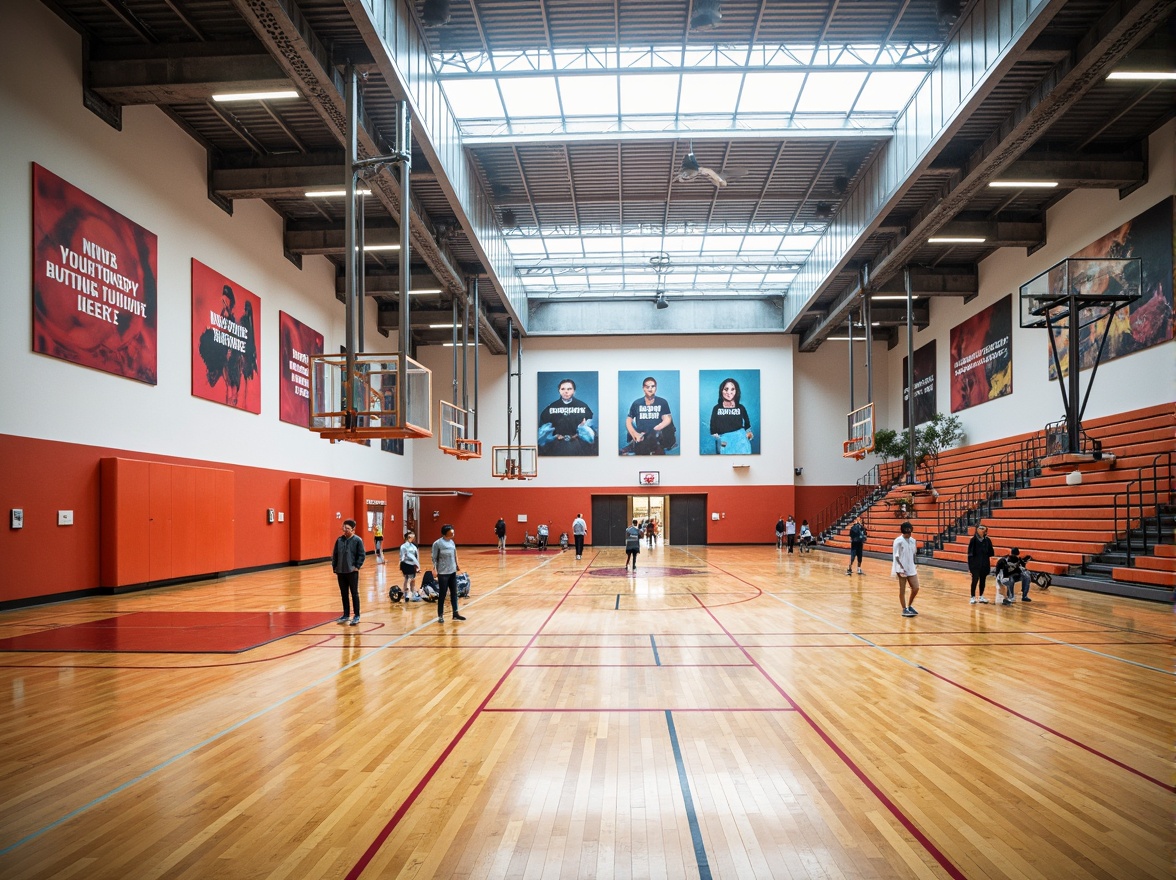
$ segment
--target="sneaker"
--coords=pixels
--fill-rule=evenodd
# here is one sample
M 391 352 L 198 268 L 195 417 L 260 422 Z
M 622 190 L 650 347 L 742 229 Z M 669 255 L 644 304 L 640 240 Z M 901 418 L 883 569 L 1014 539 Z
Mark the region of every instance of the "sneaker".
M 906 609 L 911 613 L 912 616 L 917 616 L 918 614 L 917 610 L 912 606 L 910 606 Z
M 1023 595 L 1021 601 L 1028 602 L 1032 602 L 1031 598 L 1027 595 L 1024 596 Z
M 989 600 L 986 597 L 982 596 L 978 599 L 978 604 L 989 604 Z
M 905 608 L 902 612 L 902 617 L 912 617 L 916 616 L 916 612 L 915 612 L 910 608 Z
M 360 618 L 358 615 L 351 618 L 349 622 L 350 626 L 358 626 L 360 622 Z
M 852 569 L 847 569 L 846 575 L 847 574 L 848 576 L 852 576 Z
M 975 605 L 978 601 L 976 597 L 971 597 L 970 600 L 970 604 Z
M 858 576 L 859 575 L 863 575 L 863 569 L 859 567 L 857 571 Z
M 454 620 L 461 621 L 465 621 L 466 619 L 465 617 L 459 614 L 453 614 L 452 617 Z
M 438 624 L 439 623 L 443 623 L 444 622 L 444 618 L 440 616 L 437 619 Z
M 350 618 L 346 615 L 336 618 L 336 623 L 341 624 L 345 624 L 349 622 Z
M 1004 606 L 1009 606 L 1013 604 L 1012 601 L 1006 598 L 1006 599 L 1002 600 L 1001 604 Z

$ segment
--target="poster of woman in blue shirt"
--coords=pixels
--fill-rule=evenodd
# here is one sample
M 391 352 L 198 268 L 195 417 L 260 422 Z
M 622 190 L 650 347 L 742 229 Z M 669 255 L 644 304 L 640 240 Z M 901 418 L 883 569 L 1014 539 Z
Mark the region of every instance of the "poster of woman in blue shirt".
M 699 372 L 700 453 L 704 455 L 723 454 L 760 454 L 760 370 L 704 370 Z

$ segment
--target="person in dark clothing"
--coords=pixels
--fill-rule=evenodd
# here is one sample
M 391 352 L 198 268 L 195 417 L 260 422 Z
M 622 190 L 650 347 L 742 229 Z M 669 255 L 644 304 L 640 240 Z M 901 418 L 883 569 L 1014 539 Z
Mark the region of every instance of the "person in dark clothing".
M 991 559 L 995 554 L 993 544 L 987 535 L 988 529 L 983 525 L 977 525 L 973 535 L 968 544 L 967 555 L 968 568 L 971 575 L 970 596 L 970 604 L 987 604 L 988 600 L 984 596 L 986 581 L 990 569 Z M 979 590 L 977 596 L 977 586 Z
M 855 516 L 849 534 L 851 545 L 849 563 L 847 569 L 847 575 L 852 575 L 853 563 L 856 557 L 858 566 L 857 571 L 859 575 L 863 574 L 862 564 L 864 544 L 868 534 L 860 516 Z
M 446 596 L 449 595 L 451 603 L 452 619 L 456 621 L 463 621 L 467 619 L 459 613 L 456 579 L 460 568 L 457 557 L 453 525 L 446 524 L 442 526 L 441 537 L 432 545 L 431 556 L 432 565 L 438 584 L 438 622 L 443 622 Z
M 505 520 L 500 516 L 495 525 L 494 529 L 497 539 L 499 551 L 505 551 L 506 533 L 506 525 Z
M 715 452 L 719 454 L 747 454 L 752 452 L 751 441 L 754 435 L 748 410 L 740 401 L 741 392 L 738 382 L 733 378 L 726 378 L 720 385 L 718 401 L 712 409 L 709 426 L 709 431 L 715 442 Z
M 1030 555 L 1020 556 L 1018 548 L 1012 547 L 1007 555 L 999 559 L 996 565 L 995 572 L 998 589 L 998 594 L 1002 595 L 1002 605 L 1010 605 L 1014 602 L 1016 585 L 1019 580 L 1022 590 L 1021 601 L 1032 602 L 1028 595 L 1031 581 L 1029 572 L 1025 566 L 1031 559 Z
M 343 607 L 343 614 L 336 622 L 342 624 L 358 625 L 360 620 L 360 604 L 358 588 L 359 572 L 366 558 L 366 550 L 362 540 L 355 532 L 356 521 L 348 519 L 343 522 L 342 529 L 343 534 L 335 542 L 332 555 L 332 571 L 336 574 Z
M 785 523 L 782 515 L 778 520 L 775 527 L 776 545 L 777 549 L 782 549 L 785 530 Z

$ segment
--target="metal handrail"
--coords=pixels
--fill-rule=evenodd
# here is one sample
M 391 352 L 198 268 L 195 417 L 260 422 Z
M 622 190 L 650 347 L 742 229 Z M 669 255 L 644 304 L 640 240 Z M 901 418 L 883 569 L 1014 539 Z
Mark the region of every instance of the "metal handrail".
M 1134 490 L 1141 534 L 1142 547 L 1139 555 L 1146 555 L 1148 551 L 1148 527 L 1144 513 L 1144 493 L 1148 477 L 1144 472 L 1150 470 L 1151 492 L 1150 502 L 1155 511 L 1154 516 L 1158 544 L 1162 522 L 1160 514 L 1159 463 L 1160 459 L 1165 459 L 1164 469 L 1169 504 L 1172 498 L 1172 451 L 1166 451 L 1154 455 L 1152 463 L 1139 467 L 1140 474 L 1138 478 L 1129 482 L 1123 491 L 1113 498 L 1113 527 L 1116 540 L 1120 534 L 1124 534 L 1126 545 L 1126 566 L 1132 567 L 1134 552 L 1131 523 L 1132 494 Z M 1119 527 L 1119 498 L 1124 497 L 1123 531 Z
M 885 473 L 891 461 L 874 466 L 864 475 L 858 479 L 853 487 L 844 491 L 813 518 L 813 533 L 822 540 L 828 537 L 836 523 L 851 513 L 864 510 L 863 503 L 872 496 L 879 497 L 895 485 L 906 472 L 898 468 L 891 474 Z
M 1026 472 L 1037 468 L 1046 446 L 1047 428 L 1028 437 L 990 466 L 963 489 L 936 507 L 936 534 L 932 541 L 935 549 L 943 549 L 946 536 L 953 536 L 963 527 L 974 524 L 979 516 L 991 515 L 994 500 L 1004 496 L 1010 487 L 1015 491 Z

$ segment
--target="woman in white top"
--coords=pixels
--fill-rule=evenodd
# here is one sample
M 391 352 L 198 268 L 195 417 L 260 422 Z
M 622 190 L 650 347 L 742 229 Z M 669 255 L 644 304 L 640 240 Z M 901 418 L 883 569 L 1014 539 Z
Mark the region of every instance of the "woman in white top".
M 913 607 L 913 603 L 919 591 L 919 586 L 915 559 L 916 543 L 912 536 L 913 526 L 908 520 L 900 525 L 901 535 L 894 539 L 892 573 L 897 577 L 903 617 L 915 617 L 918 613 Z M 906 593 L 908 582 L 911 588 L 910 599 L 908 604 Z
M 414 543 L 415 533 L 409 530 L 405 535 L 405 540 L 399 550 L 400 568 L 404 576 L 403 593 L 405 600 L 417 602 L 421 601 L 421 597 L 416 588 L 416 577 L 420 567 L 418 549 Z

